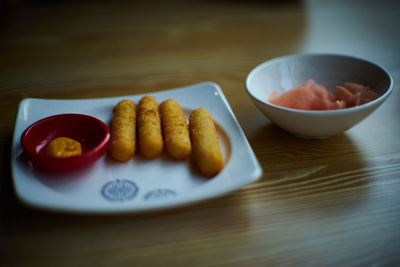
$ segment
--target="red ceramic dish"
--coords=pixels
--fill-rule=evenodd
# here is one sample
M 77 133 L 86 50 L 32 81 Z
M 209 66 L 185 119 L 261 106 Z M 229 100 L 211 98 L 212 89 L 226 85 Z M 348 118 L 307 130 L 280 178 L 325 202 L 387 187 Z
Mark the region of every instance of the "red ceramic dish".
M 34 166 L 43 170 L 54 172 L 63 172 L 77 170 L 85 167 L 93 163 L 101 157 L 106 152 L 108 143 L 110 138 L 110 134 L 108 126 L 100 120 L 91 116 L 80 114 L 62 114 L 48 117 L 35 122 L 24 131 L 21 137 L 21 143 L 24 151 Z M 47 144 L 56 137 L 69 137 L 81 143 L 82 149 L 82 154 L 78 156 L 74 156 L 65 158 L 58 158 L 50 156 L 45 153 L 45 149 Z

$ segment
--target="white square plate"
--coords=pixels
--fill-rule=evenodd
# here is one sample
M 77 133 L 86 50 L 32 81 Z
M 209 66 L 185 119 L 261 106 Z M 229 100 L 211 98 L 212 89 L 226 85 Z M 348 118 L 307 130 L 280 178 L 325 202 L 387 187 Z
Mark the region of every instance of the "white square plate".
M 181 88 L 147 94 L 154 96 L 159 103 L 169 98 L 177 100 L 183 108 L 187 117 L 191 111 L 199 107 L 207 108 L 216 124 L 225 163 L 224 171 L 212 178 L 207 178 L 200 175 L 192 168 L 189 160 L 181 161 L 173 161 L 165 155 L 148 161 L 137 155 L 127 162 L 121 163 L 114 162 L 106 155 L 90 167 L 70 173 L 48 173 L 35 169 L 24 155 L 20 142 L 20 136 L 29 125 L 40 119 L 53 115 L 65 113 L 80 113 L 94 116 L 109 125 L 112 118 L 112 109 L 121 99 L 130 99 L 137 103 L 143 95 L 135 95 L 119 97 L 90 99 L 69 100 L 25 99 L 20 103 L 16 121 L 12 149 L 12 168 L 14 185 L 17 197 L 25 204 L 38 208 L 56 211 L 78 213 L 115 213 L 136 212 L 176 207 L 212 198 L 228 193 L 256 180 L 261 176 L 262 170 L 220 87 L 214 83 L 207 82 Z

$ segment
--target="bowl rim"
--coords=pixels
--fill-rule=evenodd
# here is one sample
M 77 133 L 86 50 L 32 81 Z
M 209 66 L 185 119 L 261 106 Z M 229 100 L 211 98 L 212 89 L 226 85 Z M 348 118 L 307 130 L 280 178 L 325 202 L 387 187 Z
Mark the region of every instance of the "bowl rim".
M 320 116 L 324 115 L 343 114 L 350 113 L 355 111 L 364 109 L 382 103 L 385 99 L 389 97 L 393 90 L 393 79 L 388 71 L 379 65 L 371 61 L 358 57 L 344 54 L 334 53 L 296 53 L 272 58 L 261 63 L 252 68 L 248 74 L 245 81 L 245 87 L 246 91 L 250 97 L 258 102 L 258 103 L 287 112 L 293 112 L 301 114 L 313 115 Z M 263 100 L 252 93 L 249 87 L 249 83 L 252 76 L 260 69 L 266 66 L 285 59 L 295 58 L 302 57 L 310 57 L 308 56 L 317 57 L 338 57 L 358 60 L 376 67 L 386 74 L 389 80 L 389 85 L 386 91 L 381 95 L 377 98 L 367 103 L 358 106 L 341 109 L 327 110 L 305 110 L 289 108 L 276 105 L 272 104 L 265 100 Z
M 27 152 L 31 156 L 44 159 L 46 158 L 50 158 L 53 160 L 61 161 L 77 159 L 77 160 L 84 157 L 91 157 L 97 153 L 108 144 L 110 137 L 110 131 L 108 126 L 104 122 L 97 118 L 86 114 L 74 113 L 61 113 L 63 114 L 58 114 L 45 117 L 36 121 L 28 126 L 23 132 L 20 138 L 20 140 L 23 150 Z M 59 158 L 40 153 L 31 147 L 26 143 L 30 131 L 34 128 L 39 126 L 44 122 L 56 119 L 62 117 L 80 117 L 89 119 L 96 122 L 103 130 L 103 135 L 101 140 L 92 148 L 88 150 L 82 152 L 82 154 L 64 158 Z

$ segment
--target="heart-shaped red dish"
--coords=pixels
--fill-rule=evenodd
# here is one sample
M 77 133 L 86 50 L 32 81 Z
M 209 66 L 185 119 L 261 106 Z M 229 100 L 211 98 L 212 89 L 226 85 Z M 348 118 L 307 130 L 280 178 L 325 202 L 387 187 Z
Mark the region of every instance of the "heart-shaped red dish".
M 108 143 L 110 138 L 110 132 L 108 126 L 102 121 L 92 116 L 81 114 L 68 113 L 64 114 L 56 115 L 44 118 L 30 125 L 23 133 L 21 137 L 21 143 L 24 151 L 34 166 L 40 169 L 53 172 L 64 172 L 77 170 L 88 166 L 98 160 L 107 150 Z M 58 137 L 67 137 L 76 140 L 81 144 L 82 150 L 82 154 L 74 156 L 61 158 L 48 155 L 45 151 L 48 143 Z

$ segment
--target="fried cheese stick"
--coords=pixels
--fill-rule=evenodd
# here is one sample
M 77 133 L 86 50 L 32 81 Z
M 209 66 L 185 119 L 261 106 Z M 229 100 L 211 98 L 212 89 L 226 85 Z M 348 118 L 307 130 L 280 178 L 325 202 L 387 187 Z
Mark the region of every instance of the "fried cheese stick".
M 212 177 L 219 173 L 223 169 L 224 163 L 214 122 L 211 116 L 207 110 L 203 108 L 199 108 L 191 112 L 189 119 L 189 127 L 192 146 L 192 152 L 194 163 L 200 172 L 204 175 Z
M 161 129 L 161 122 L 158 104 L 155 98 L 151 96 L 145 96 L 139 101 L 138 110 L 138 143 L 140 152 L 144 157 L 149 159 L 157 157 L 162 152 L 163 148 L 163 141 Z
M 114 160 L 121 161 L 127 161 L 132 157 L 135 152 L 136 119 L 136 108 L 134 103 L 130 100 L 124 99 L 119 102 L 113 109 L 113 118 L 111 126 L 110 148 L 110 152 L 111 156 Z
M 188 127 L 185 117 L 184 113 L 180 105 L 176 100 L 172 99 L 168 99 L 161 103 L 160 108 L 165 146 L 168 153 L 171 157 L 178 160 L 182 160 L 186 158 L 190 155 L 191 151 L 191 145 Z

